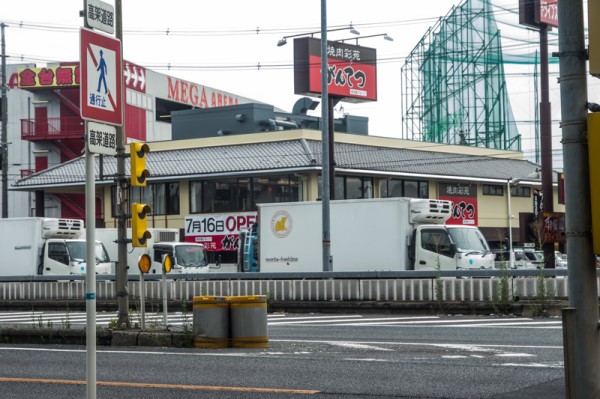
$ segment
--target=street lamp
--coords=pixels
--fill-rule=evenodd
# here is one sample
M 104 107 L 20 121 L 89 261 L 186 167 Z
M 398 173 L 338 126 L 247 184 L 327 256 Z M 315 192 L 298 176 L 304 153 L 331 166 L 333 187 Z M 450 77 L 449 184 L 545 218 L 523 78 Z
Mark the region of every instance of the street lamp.
M 509 268 L 512 269 L 514 268 L 514 261 L 515 259 L 513 247 L 512 226 L 512 222 L 513 214 L 512 216 L 511 197 L 511 191 L 512 185 L 517 183 L 520 180 L 516 179 L 510 178 L 507 181 L 507 196 L 508 218 L 508 222 L 509 244 Z
M 386 33 L 381 33 L 383 34 L 378 34 L 368 35 L 352 38 L 348 38 L 337 40 L 335 41 L 340 42 L 344 42 L 350 40 L 356 40 L 356 44 L 358 47 L 358 41 L 359 39 L 363 39 L 375 37 L 379 37 L 383 36 L 383 39 L 387 41 L 394 41 L 394 39 Z
M 311 32 L 285 36 L 281 39 L 278 41 L 277 46 L 281 47 L 287 44 L 287 39 L 290 38 L 310 35 L 312 38 L 316 34 L 320 34 L 323 32 L 321 31 L 317 31 L 315 32 Z M 360 32 L 355 29 L 351 23 L 349 26 L 344 27 L 340 28 L 328 29 L 327 32 L 337 31 L 348 30 L 353 34 L 356 35 L 360 35 Z

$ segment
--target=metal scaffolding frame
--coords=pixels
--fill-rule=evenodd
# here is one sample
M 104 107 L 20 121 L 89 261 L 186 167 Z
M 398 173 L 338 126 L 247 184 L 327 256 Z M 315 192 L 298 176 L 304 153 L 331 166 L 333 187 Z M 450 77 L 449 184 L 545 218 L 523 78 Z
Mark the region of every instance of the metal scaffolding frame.
M 457 144 L 507 150 L 521 151 L 521 140 L 509 101 L 505 80 L 500 33 L 488 0 L 465 0 L 461 5 L 453 7 L 449 13 L 428 30 L 406 59 L 405 63 L 401 70 L 403 135 L 405 139 L 451 144 Z

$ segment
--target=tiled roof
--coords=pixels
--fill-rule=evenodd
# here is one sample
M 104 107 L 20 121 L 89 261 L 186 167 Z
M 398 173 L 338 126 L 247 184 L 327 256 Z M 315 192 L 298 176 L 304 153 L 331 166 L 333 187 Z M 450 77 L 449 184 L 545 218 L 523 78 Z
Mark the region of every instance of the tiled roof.
M 293 139 L 293 140 L 156 151 L 147 154 L 147 168 L 151 174 L 149 182 L 161 180 L 176 180 L 217 176 L 234 176 L 291 171 L 299 172 L 320 169 L 321 163 L 321 140 Z M 527 176 L 539 166 L 526 160 L 511 159 L 397 148 L 345 143 L 335 143 L 336 172 L 342 173 L 346 170 L 354 172 L 364 171 L 371 174 L 397 174 L 401 175 L 453 177 L 459 179 L 488 180 L 507 180 L 511 178 L 533 180 Z M 13 185 L 13 189 L 53 188 L 67 186 L 83 186 L 85 182 L 85 158 L 80 157 L 19 180 Z M 116 158 L 105 155 L 102 159 L 103 181 L 113 184 L 113 177 L 116 173 Z M 100 162 L 97 156 L 95 163 L 97 181 L 99 178 Z M 129 162 L 125 162 L 128 175 Z

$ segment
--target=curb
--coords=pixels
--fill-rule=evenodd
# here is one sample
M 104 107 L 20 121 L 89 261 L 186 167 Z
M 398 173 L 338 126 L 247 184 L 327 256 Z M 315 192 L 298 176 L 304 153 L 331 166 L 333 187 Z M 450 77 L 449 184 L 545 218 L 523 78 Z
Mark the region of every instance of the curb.
M 100 346 L 137 346 L 160 347 L 179 347 L 181 348 L 193 346 L 193 337 L 191 333 L 167 331 L 114 330 L 105 330 L 96 332 L 96 344 Z M 86 331 L 82 329 L 19 328 L 0 328 L 0 343 L 5 344 L 51 344 L 86 345 Z

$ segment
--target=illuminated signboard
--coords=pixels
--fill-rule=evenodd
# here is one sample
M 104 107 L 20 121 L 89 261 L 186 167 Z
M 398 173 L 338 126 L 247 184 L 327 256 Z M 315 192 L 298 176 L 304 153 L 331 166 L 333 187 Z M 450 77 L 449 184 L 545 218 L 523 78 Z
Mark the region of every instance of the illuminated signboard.
M 247 230 L 257 221 L 257 212 L 232 212 L 234 213 L 212 214 L 202 214 L 190 215 L 185 217 L 185 242 L 189 242 L 200 243 L 204 245 L 207 251 L 238 251 L 240 244 L 239 239 L 240 231 Z
M 80 82 L 80 77 L 79 66 L 73 65 L 61 66 L 42 68 L 21 68 L 18 72 L 18 87 L 23 89 L 34 88 L 72 87 L 79 86 Z
M 477 198 L 477 191 L 476 186 L 472 185 L 456 184 L 451 184 L 439 183 L 439 199 L 444 200 L 453 201 L 453 206 L 452 215 L 445 224 L 458 225 L 478 225 Z
M 364 47 L 328 40 L 327 45 L 328 71 L 328 95 L 344 101 L 357 103 L 377 100 L 376 49 Z M 295 94 L 301 95 L 320 96 L 322 92 L 321 63 L 321 40 L 307 37 L 294 39 L 294 80 Z
M 543 24 L 552 27 L 558 27 L 558 17 L 557 4 L 558 0 L 519 0 L 519 24 L 535 28 L 539 28 Z

